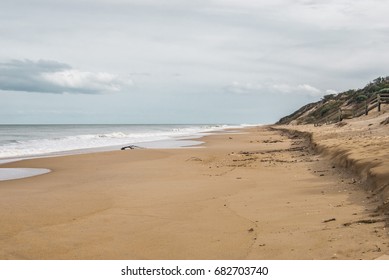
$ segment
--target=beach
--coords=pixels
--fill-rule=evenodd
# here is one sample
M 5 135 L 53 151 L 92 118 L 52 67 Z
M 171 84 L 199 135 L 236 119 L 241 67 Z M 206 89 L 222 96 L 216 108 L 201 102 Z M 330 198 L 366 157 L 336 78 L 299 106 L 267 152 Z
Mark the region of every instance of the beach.
M 217 132 L 199 139 L 204 145 L 174 149 L 135 149 L 31 159 L 3 164 L 3 168 L 39 168 L 50 169 L 51 173 L 27 178 L 0 182 L 0 259 L 200 259 L 376 259 L 389 254 L 389 240 L 386 225 L 385 190 L 377 191 L 386 184 L 388 163 L 384 157 L 389 153 L 387 126 L 367 120 L 367 124 L 349 122 L 345 127 L 325 126 L 261 126 L 236 130 Z M 349 150 L 357 151 L 361 140 L 370 148 L 359 149 L 374 156 L 375 166 L 365 165 L 366 174 L 360 172 L 358 164 L 336 156 L 339 149 L 344 149 L 342 155 L 366 157 L 363 153 L 347 154 Z

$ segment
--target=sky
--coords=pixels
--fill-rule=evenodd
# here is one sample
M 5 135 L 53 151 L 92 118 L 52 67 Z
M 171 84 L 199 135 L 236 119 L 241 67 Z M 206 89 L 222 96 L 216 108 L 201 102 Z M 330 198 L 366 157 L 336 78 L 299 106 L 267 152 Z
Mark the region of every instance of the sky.
M 389 0 L 325 0 L 274 0 L 268 1 L 238 0 L 16 0 L 0 0 L 0 124 L 126 123 L 130 124 L 199 123 L 247 124 L 272 123 L 308 103 L 320 100 L 324 95 L 362 87 L 377 77 L 389 75 Z

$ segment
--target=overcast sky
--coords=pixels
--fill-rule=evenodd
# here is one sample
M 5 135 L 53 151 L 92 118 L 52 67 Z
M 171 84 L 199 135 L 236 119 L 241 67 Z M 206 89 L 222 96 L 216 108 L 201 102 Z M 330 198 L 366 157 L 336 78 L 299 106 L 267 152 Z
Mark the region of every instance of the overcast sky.
M 270 123 L 310 102 L 319 100 L 323 95 L 361 87 L 376 77 L 389 75 L 389 0 L 325 0 L 272 0 L 266 1 L 242 0 L 0 0 L 0 123 L 243 123 Z

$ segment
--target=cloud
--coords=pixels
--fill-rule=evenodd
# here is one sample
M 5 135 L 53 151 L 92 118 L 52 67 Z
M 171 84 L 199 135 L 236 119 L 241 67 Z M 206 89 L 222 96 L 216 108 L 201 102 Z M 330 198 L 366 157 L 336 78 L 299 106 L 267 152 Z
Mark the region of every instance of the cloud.
M 307 84 L 302 84 L 304 85 L 300 85 L 297 87 L 299 91 L 300 90 L 306 92 L 313 96 L 317 96 L 321 95 L 322 92 L 318 89 L 312 86 Z
M 244 122 L 261 119 L 264 115 L 261 109 L 251 114 L 247 113 L 253 101 L 285 100 L 285 104 L 278 107 L 286 114 L 309 101 L 317 99 L 328 93 L 325 89 L 333 89 L 340 92 L 348 89 L 362 87 L 370 80 L 387 74 L 389 57 L 389 19 L 386 15 L 389 8 L 389 1 L 379 0 L 364 1 L 360 0 L 280 0 L 264 1 L 242 0 L 195 0 L 191 1 L 173 0 L 74 0 L 62 1 L 42 0 L 36 1 L 2 0 L 0 12 L 0 38 L 3 51 L 0 55 L 0 89 L 14 90 L 1 93 L 0 111 L 11 110 L 20 105 L 22 97 L 26 108 L 38 109 L 42 106 L 56 106 L 57 110 L 73 108 L 75 102 L 86 108 L 107 108 L 106 115 L 119 115 L 117 108 L 137 100 L 131 111 L 131 122 L 160 122 L 171 104 L 176 108 L 189 108 L 201 103 L 204 109 L 221 92 L 225 93 L 223 100 L 225 105 L 210 109 L 214 115 L 219 115 L 227 121 L 233 118 L 229 111 L 242 105 L 241 114 L 234 115 L 235 121 L 241 116 L 247 118 Z M 123 76 L 129 76 L 141 86 L 130 95 L 121 94 L 100 96 L 92 99 L 89 95 L 68 94 L 62 97 L 63 92 L 91 94 L 122 91 L 128 84 Z M 202 110 L 181 110 L 174 115 L 182 122 L 200 122 L 206 114 Z M 49 92 L 58 94 L 15 94 L 15 90 L 29 92 Z M 20 59 L 26 57 L 35 61 L 9 61 L 5 66 L 5 59 Z M 71 65 L 50 61 L 36 61 L 39 58 L 51 58 Z M 266 110 L 267 102 L 258 102 L 257 106 Z M 0 118 L 2 122 L 16 122 L 11 118 Z M 273 109 L 268 115 L 278 115 Z M 100 73 L 102 64 L 106 73 Z M 153 109 L 150 103 L 159 104 Z M 174 73 L 180 73 L 179 79 Z
M 274 84 L 276 85 L 272 85 L 270 88 L 274 89 L 276 91 L 283 93 L 289 93 L 296 89 L 295 88 L 289 85 L 285 84 Z
M 48 82 L 70 91 L 75 91 L 96 93 L 103 92 L 118 91 L 121 89 L 122 83 L 116 76 L 108 73 L 95 73 L 79 71 L 79 70 L 70 69 L 64 71 L 49 73 L 43 73 L 42 76 L 44 80 Z
M 338 91 L 331 89 L 329 89 L 325 91 L 325 94 L 328 95 L 337 94 L 338 92 Z
M 225 88 L 228 92 L 239 94 L 256 93 L 262 93 L 267 94 L 272 92 L 276 92 L 285 94 L 302 95 L 308 95 L 313 97 L 322 96 L 323 92 L 319 89 L 315 87 L 308 84 L 301 84 L 296 86 L 288 84 L 266 84 L 249 82 L 241 83 L 243 82 L 234 81 L 233 83 Z M 325 92 L 335 92 L 332 90 L 328 90 Z
M 271 88 L 278 92 L 292 94 L 300 94 L 314 96 L 320 96 L 322 95 L 322 91 L 308 84 L 303 84 L 295 86 L 287 84 L 276 84 L 271 86 Z
M 132 85 L 131 79 L 123 79 L 120 77 L 109 73 L 99 72 L 88 72 L 75 69 L 66 64 L 53 61 L 40 60 L 36 61 L 28 60 L 11 60 L 11 61 L 0 63 L 0 90 L 31 92 L 51 93 L 60 94 L 65 93 L 98 94 L 116 92 L 127 86 Z
M 244 83 L 236 81 L 234 81 L 231 85 L 227 86 L 226 89 L 227 91 L 235 93 L 240 94 L 254 93 L 259 91 L 259 90 L 263 89 L 263 86 L 261 84 L 257 83 L 252 83 L 248 82 Z

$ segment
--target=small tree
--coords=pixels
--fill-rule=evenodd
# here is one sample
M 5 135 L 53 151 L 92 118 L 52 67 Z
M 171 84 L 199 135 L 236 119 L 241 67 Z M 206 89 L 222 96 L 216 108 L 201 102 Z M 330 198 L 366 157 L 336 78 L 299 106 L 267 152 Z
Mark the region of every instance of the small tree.
M 334 94 L 330 94 L 323 96 L 322 100 L 325 102 L 326 102 L 332 99 L 337 95 Z

